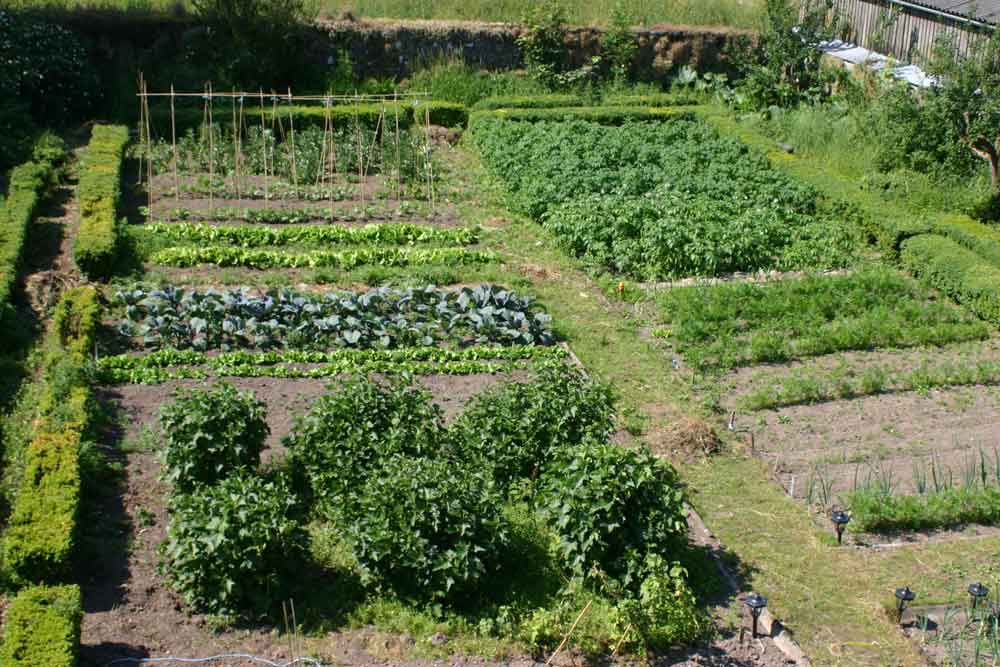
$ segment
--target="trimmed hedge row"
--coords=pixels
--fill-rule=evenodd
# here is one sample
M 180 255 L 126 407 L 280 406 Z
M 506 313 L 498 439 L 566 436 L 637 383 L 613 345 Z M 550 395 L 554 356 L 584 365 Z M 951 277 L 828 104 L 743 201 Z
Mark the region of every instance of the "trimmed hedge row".
M 965 216 L 959 215 L 949 215 L 938 221 L 934 231 L 939 234 L 947 237 L 975 253 L 995 266 L 1000 267 L 1000 233 L 992 227 L 975 221 Z
M 1000 269 L 973 252 L 949 238 L 933 234 L 926 234 L 910 238 L 903 242 L 900 257 L 903 265 L 914 274 L 966 306 L 982 318 L 994 324 L 1000 324 Z
M 568 107 L 564 108 L 536 109 L 503 109 L 488 111 L 474 111 L 470 116 L 470 125 L 474 125 L 478 117 L 491 116 L 516 121 L 539 122 L 562 122 L 574 120 L 587 121 L 604 125 L 619 125 L 633 121 L 660 121 L 668 118 L 687 117 L 694 117 L 692 113 L 686 110 L 663 108 L 619 107 Z
M 703 103 L 696 96 L 686 93 L 658 93 L 642 95 L 628 94 L 609 95 L 602 100 L 603 104 L 607 106 L 636 107 L 664 107 L 697 105 Z
M 32 160 L 13 169 L 10 174 L 7 198 L 0 201 L 0 303 L 4 309 L 8 308 L 11 293 L 16 277 L 27 229 L 48 189 L 55 185 L 58 173 L 58 167 L 66 156 L 65 144 L 55 135 L 46 134 L 36 143 Z
M 408 128 L 415 124 L 423 124 L 425 120 L 425 109 L 430 108 L 431 123 L 451 127 L 463 127 L 468 119 L 468 110 L 464 105 L 450 102 L 427 100 L 390 103 L 383 105 L 367 103 L 355 105 L 346 103 L 330 106 L 330 117 L 334 127 L 353 126 L 357 120 L 365 127 L 373 129 L 382 123 L 394 128 L 397 114 L 401 128 Z M 242 122 L 249 127 L 260 126 L 262 114 L 267 127 L 278 121 L 288 130 L 290 118 L 296 129 L 311 127 L 325 128 L 326 108 L 320 104 L 310 106 L 278 104 L 276 115 L 270 99 L 266 97 L 263 113 L 255 99 L 249 98 L 245 103 Z M 200 107 L 175 109 L 176 130 L 178 134 L 200 128 L 205 121 L 204 110 Z M 154 130 L 170 132 L 171 120 L 169 107 L 151 109 L 151 122 Z M 213 116 L 213 122 L 225 126 L 231 126 L 233 119 L 231 104 L 227 100 L 217 103 Z M 384 110 L 385 118 L 381 118 Z
M 522 109 L 546 109 L 566 107 L 583 107 L 588 105 L 587 101 L 581 96 L 569 94 L 548 94 L 550 95 L 526 96 L 499 96 L 487 98 L 479 101 L 473 106 L 473 110 Z
M 95 125 L 85 157 L 81 165 L 78 198 L 80 205 L 81 221 L 74 247 L 74 258 L 81 271 L 91 277 L 107 277 L 114 270 L 120 235 L 119 209 L 124 149 L 129 139 L 128 129 L 124 126 Z
M 0 649 L 0 663 L 6 667 L 74 667 L 77 663 L 77 655 L 80 638 L 80 628 L 83 616 L 80 588 L 75 585 L 45 587 L 41 586 L 24 589 L 12 601 L 7 611 L 3 645 Z
M 69 576 L 75 540 L 80 494 L 79 454 L 82 443 L 92 430 L 95 412 L 85 369 L 100 320 L 100 308 L 95 290 L 88 286 L 68 291 L 55 309 L 52 327 L 46 337 L 42 379 L 44 385 L 39 406 L 39 417 L 33 440 L 26 449 L 24 472 L 3 542 L 3 566 L 10 580 L 19 585 L 60 582 Z

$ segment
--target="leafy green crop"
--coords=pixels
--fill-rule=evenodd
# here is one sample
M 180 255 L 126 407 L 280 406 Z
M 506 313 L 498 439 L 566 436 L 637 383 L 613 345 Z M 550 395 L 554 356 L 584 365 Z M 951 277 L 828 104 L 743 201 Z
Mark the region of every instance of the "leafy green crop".
M 333 268 L 350 269 L 365 265 L 388 266 L 411 266 L 432 264 L 459 265 L 490 263 L 498 260 L 497 254 L 489 251 L 475 251 L 462 248 L 406 249 L 376 247 L 345 251 L 280 252 L 268 250 L 236 248 L 228 246 L 204 246 L 200 247 L 172 247 L 154 253 L 149 260 L 152 264 L 185 268 L 206 264 L 212 264 L 222 267 L 242 267 L 258 269 L 289 268 Z
M 564 363 L 552 363 L 539 366 L 530 382 L 513 382 L 475 396 L 452 426 L 454 444 L 463 459 L 482 469 L 490 471 L 502 491 L 506 492 L 516 480 L 535 477 L 557 448 L 578 446 L 588 439 L 605 441 L 614 430 L 614 396 L 609 386 L 588 380 Z
M 473 590 L 479 581 L 496 565 L 507 542 L 507 532 L 502 511 L 504 501 L 484 472 L 456 465 L 448 460 L 430 458 L 425 451 L 421 457 L 393 456 L 384 462 L 377 473 L 363 479 L 356 502 L 347 505 L 348 534 L 365 580 L 376 584 L 389 583 L 397 591 L 423 599 L 442 599 Z
M 444 428 L 440 409 L 432 402 L 430 394 L 407 378 L 397 379 L 381 383 L 369 377 L 362 377 L 347 382 L 335 393 L 320 398 L 305 416 L 297 418 L 292 434 L 285 439 L 294 466 L 304 472 L 310 483 L 312 493 L 324 509 L 335 512 L 347 510 L 369 476 L 376 473 L 383 462 L 394 455 L 434 456 L 439 452 Z
M 211 389 L 176 389 L 171 402 L 163 406 L 160 412 L 159 422 L 165 441 L 163 456 L 166 467 L 166 477 L 180 492 L 189 492 L 201 485 L 211 485 L 239 470 L 256 470 L 269 428 L 265 420 L 265 405 L 249 392 L 239 392 L 232 384 L 220 383 Z
M 496 286 L 483 285 L 454 291 L 441 290 L 432 286 L 416 289 L 381 288 L 363 292 L 298 293 L 288 289 L 257 294 L 245 289 L 223 291 L 186 290 L 170 286 L 150 291 L 138 288 L 117 292 L 114 302 L 125 310 L 117 331 L 147 348 L 171 347 L 210 350 L 293 348 L 305 349 L 356 348 L 391 348 L 431 346 L 444 341 L 465 345 L 491 343 L 515 345 L 551 344 L 550 317 L 530 298 Z
M 558 548 L 567 569 L 578 575 L 587 575 L 595 566 L 632 588 L 639 584 L 641 567 L 647 553 L 653 553 L 668 558 L 685 537 L 686 523 L 683 495 L 676 473 L 668 463 L 655 457 L 647 449 L 631 450 L 608 444 L 591 442 L 578 447 L 561 450 L 547 469 L 542 485 L 541 510 L 559 536 Z
M 742 142 L 721 137 L 705 123 L 689 117 L 671 118 L 659 123 L 628 123 L 615 128 L 582 121 L 528 123 L 483 116 L 473 121 L 474 139 L 488 166 L 506 184 L 512 208 L 544 223 L 570 252 L 600 266 L 643 279 L 658 280 L 690 275 L 713 275 L 769 268 L 835 267 L 853 262 L 856 231 L 817 209 L 818 193 L 773 169 L 765 156 L 750 151 Z
M 463 246 L 479 243 L 480 230 L 468 228 L 449 229 L 424 225 L 402 223 L 372 224 L 361 227 L 347 227 L 332 225 L 289 226 L 278 229 L 258 226 L 229 226 L 177 223 L 156 223 L 143 227 L 144 231 L 155 236 L 177 242 L 190 242 L 200 244 L 219 243 L 242 248 L 254 248 L 268 246 L 337 244 L 409 245 L 424 244 L 439 244 L 449 246 Z
M 236 616 L 261 616 L 273 611 L 274 603 L 284 598 L 290 578 L 301 574 L 300 566 L 305 552 L 306 534 L 295 514 L 295 498 L 286 482 L 240 473 L 226 478 L 214 486 L 201 487 L 192 492 L 172 495 L 170 505 L 171 517 L 166 540 L 162 545 L 163 570 L 173 588 L 194 608 L 213 614 Z

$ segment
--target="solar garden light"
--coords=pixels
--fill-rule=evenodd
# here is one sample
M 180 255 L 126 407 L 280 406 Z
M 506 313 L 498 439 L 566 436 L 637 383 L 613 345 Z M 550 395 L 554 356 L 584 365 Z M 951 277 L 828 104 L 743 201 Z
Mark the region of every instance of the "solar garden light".
M 895 596 L 898 600 L 897 605 L 897 622 L 901 624 L 902 615 L 906 607 L 907 603 L 912 602 L 916 597 L 916 593 L 907 587 L 896 589 Z
M 762 612 L 767 605 L 767 598 L 753 591 L 745 600 L 745 604 L 749 608 L 752 618 L 752 637 L 756 639 L 759 619 Z
M 968 591 L 971 599 L 971 605 L 974 611 L 977 607 L 980 599 L 987 597 L 989 593 L 989 588 L 979 582 L 976 582 L 968 587 Z
M 836 510 L 831 513 L 831 519 L 835 526 L 837 535 L 838 545 L 842 544 L 842 537 L 847 524 L 850 522 L 850 515 L 846 512 L 842 510 Z

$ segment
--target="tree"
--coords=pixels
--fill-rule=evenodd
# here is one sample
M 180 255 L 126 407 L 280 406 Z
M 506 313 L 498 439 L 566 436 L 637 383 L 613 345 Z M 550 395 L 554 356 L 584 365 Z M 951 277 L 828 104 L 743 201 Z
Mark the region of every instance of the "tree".
M 296 74 L 303 62 L 304 28 L 313 15 L 306 0 L 193 0 L 194 7 L 209 28 L 208 49 L 222 75 L 228 79 L 225 83 L 251 87 L 257 85 L 269 87 L 289 82 Z
M 931 94 L 939 97 L 962 144 L 974 155 L 989 165 L 993 205 L 1000 201 L 1000 31 L 996 31 L 988 40 L 983 40 L 964 57 L 958 54 L 951 41 L 945 40 L 937 45 L 929 70 L 939 78 L 940 88 Z

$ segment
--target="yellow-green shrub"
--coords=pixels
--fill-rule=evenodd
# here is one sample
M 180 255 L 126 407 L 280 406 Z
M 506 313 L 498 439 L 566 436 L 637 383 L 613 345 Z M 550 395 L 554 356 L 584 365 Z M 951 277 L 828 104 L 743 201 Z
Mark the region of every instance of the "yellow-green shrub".
M 83 615 L 80 589 L 74 585 L 48 587 L 33 587 L 22 590 L 13 600 L 7 610 L 3 641 L 0 651 L 0 663 L 6 667 L 74 667 L 77 663 L 77 652 L 80 640 L 80 628 Z
M 81 220 L 74 248 L 74 259 L 81 270 L 90 277 L 105 277 L 111 273 L 114 267 L 118 246 L 120 188 L 124 149 L 128 141 L 128 129 L 123 126 L 94 125 L 86 156 L 81 165 L 78 192 Z

